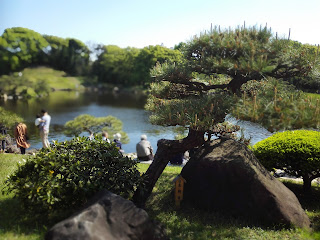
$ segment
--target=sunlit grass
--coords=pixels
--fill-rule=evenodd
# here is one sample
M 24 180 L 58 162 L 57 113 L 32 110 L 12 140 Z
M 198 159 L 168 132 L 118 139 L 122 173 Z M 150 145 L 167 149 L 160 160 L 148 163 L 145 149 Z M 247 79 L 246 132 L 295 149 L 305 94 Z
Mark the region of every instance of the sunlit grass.
M 18 201 L 14 199 L 12 194 L 7 195 L 2 193 L 4 182 L 8 176 L 16 169 L 19 163 L 23 165 L 25 157 L 29 157 L 27 155 L 13 154 L 0 154 L 0 240 L 8 239 L 9 240 L 14 239 L 25 240 L 42 239 L 46 231 L 46 226 L 41 225 L 34 217 L 29 214 L 23 209 Z
M 313 224 L 314 232 L 309 232 L 305 230 L 298 229 L 280 229 L 269 227 L 260 226 L 248 220 L 240 218 L 227 216 L 221 212 L 212 212 L 196 209 L 190 206 L 182 204 L 181 208 L 178 210 L 175 206 L 173 189 L 175 184 L 171 181 L 181 172 L 181 167 L 173 167 L 167 166 L 158 181 L 150 198 L 147 203 L 147 211 L 151 217 L 162 223 L 166 228 L 168 236 L 172 239 L 188 239 L 192 240 L 213 239 L 288 239 L 317 239 L 320 234 L 320 190 L 318 186 L 314 184 L 312 194 L 305 194 L 302 190 L 302 183 L 286 181 L 284 183 L 295 193 Z M 141 171 L 146 171 L 147 166 L 139 165 Z
M 63 89 L 67 89 L 74 90 L 79 89 L 80 85 L 80 81 L 75 77 L 73 77 L 67 76 L 65 72 L 52 69 L 53 68 L 42 67 L 38 67 L 36 68 L 27 68 L 23 70 L 23 76 L 27 79 L 32 82 L 36 82 L 38 80 L 44 80 L 48 83 L 49 87 L 58 90 Z
M 306 211 L 313 224 L 313 232 L 309 232 L 299 229 L 282 229 L 268 228 L 253 224 L 249 221 L 241 218 L 231 217 L 221 213 L 204 211 L 192 208 L 183 204 L 179 210 L 175 207 L 173 191 L 175 185 L 172 181 L 181 171 L 181 167 L 167 166 L 158 181 L 151 196 L 147 202 L 146 209 L 150 216 L 164 225 L 170 239 L 179 240 L 233 239 L 255 239 L 260 240 L 279 239 L 320 239 L 320 187 L 314 184 L 312 194 L 305 194 L 302 190 L 302 184 L 290 181 L 284 182 L 297 196 L 302 206 Z M 43 239 L 45 233 L 54 223 L 28 214 L 26 210 L 21 208 L 20 204 L 11 195 L 4 195 L 0 192 L 0 239 L 10 239 L 24 240 Z M 23 160 L 26 156 L 11 154 L 0 154 L 0 190 L 4 187 L 3 182 L 9 174 L 15 170 L 19 162 L 23 163 Z M 141 172 L 145 172 L 150 165 L 141 163 L 137 165 Z

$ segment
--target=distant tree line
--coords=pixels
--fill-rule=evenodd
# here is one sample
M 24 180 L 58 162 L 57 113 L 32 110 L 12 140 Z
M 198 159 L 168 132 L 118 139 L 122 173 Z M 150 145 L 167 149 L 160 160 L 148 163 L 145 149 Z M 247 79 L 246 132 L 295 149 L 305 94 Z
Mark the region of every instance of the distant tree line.
M 22 70 L 27 67 L 44 66 L 48 66 L 58 70 L 65 71 L 67 74 L 75 76 L 83 76 L 87 84 L 106 83 L 117 85 L 133 86 L 138 85 L 147 85 L 150 81 L 150 76 L 149 71 L 157 62 L 162 63 L 166 61 L 174 62 L 180 60 L 182 55 L 180 51 L 171 49 L 161 46 L 149 46 L 142 49 L 128 47 L 124 49 L 114 45 L 106 45 L 96 44 L 89 47 L 79 40 L 72 38 L 61 38 L 56 36 L 42 35 L 30 29 L 19 27 L 6 29 L 0 37 L 0 75 L 5 75 Z M 90 54 L 93 56 L 94 60 L 90 59 Z
M 163 46 L 148 46 L 141 49 L 131 47 L 121 48 L 115 45 L 110 45 L 94 44 L 90 47 L 78 40 L 73 38 L 62 38 L 55 36 L 43 35 L 27 28 L 17 27 L 6 29 L 0 37 L 0 75 L 7 75 L 21 70 L 27 67 L 40 66 L 48 66 L 58 70 L 64 71 L 68 74 L 74 76 L 82 76 L 85 80 L 85 84 L 91 85 L 96 84 L 107 84 L 129 86 L 148 86 L 152 80 L 150 76 L 150 69 L 157 63 L 161 64 L 165 62 L 178 62 L 182 61 L 183 51 L 185 43 L 179 43 L 174 49 L 170 49 Z M 315 62 L 319 53 L 319 46 L 314 46 L 293 41 L 287 41 L 293 46 L 287 51 L 297 51 L 292 49 L 304 48 L 306 53 L 307 52 L 315 57 L 307 60 L 313 61 L 311 74 L 304 77 L 290 77 L 287 81 L 301 89 L 312 91 L 319 91 L 320 87 L 320 66 Z M 288 57 L 292 57 L 293 53 L 287 52 Z M 302 69 L 294 69 L 294 71 L 299 71 Z M 296 56 L 297 61 L 301 56 Z

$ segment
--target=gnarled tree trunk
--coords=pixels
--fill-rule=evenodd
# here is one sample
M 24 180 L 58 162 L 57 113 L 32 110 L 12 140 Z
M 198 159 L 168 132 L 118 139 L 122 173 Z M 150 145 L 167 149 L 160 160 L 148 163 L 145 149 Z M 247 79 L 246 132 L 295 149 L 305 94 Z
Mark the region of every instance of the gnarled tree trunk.
M 167 165 L 170 159 L 175 155 L 179 153 L 182 153 L 195 147 L 202 145 L 204 142 L 204 131 L 196 131 L 190 129 L 187 137 L 181 140 L 172 140 L 160 139 L 157 144 L 157 151 L 155 155 L 152 163 L 147 170 L 145 174 L 145 187 L 138 187 L 133 197 L 133 202 L 139 207 L 144 207 L 144 206 L 154 187 L 158 179 Z

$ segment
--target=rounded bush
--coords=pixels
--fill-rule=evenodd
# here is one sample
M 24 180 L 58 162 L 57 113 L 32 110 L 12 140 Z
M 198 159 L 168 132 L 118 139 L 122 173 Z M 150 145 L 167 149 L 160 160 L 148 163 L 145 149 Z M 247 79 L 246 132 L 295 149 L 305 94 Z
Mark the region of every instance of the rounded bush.
M 256 156 L 260 161 L 268 170 L 277 169 L 282 169 L 290 175 L 298 177 L 303 177 L 305 188 L 311 188 L 311 181 L 315 178 L 320 177 L 320 132 L 308 130 L 296 130 L 294 131 L 286 131 L 277 133 L 257 143 L 253 146 L 253 150 Z
M 24 165 L 20 165 L 16 171 L 9 177 L 6 183 L 6 191 L 14 193 L 17 198 L 21 200 L 26 208 L 50 212 L 56 210 L 77 208 L 81 206 L 98 191 L 104 188 L 114 193 L 122 196 L 126 198 L 130 198 L 136 188 L 143 180 L 137 168 L 137 163 L 122 155 L 114 143 L 110 144 L 105 141 L 99 140 L 95 140 L 91 141 L 84 137 L 78 137 L 68 141 L 60 143 L 55 142 L 51 149 L 42 149 L 34 157 L 30 157 Z

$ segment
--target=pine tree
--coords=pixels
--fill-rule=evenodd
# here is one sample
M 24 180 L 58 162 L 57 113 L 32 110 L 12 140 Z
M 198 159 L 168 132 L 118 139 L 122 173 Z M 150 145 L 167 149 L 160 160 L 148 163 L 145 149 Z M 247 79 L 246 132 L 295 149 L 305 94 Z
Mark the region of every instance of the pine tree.
M 170 140 L 162 139 L 158 141 L 158 148 L 153 162 L 145 174 L 147 191 L 137 190 L 134 196 L 134 200 L 139 206 L 143 206 L 152 191 L 153 187 L 170 159 L 174 155 L 204 144 L 206 139 L 210 140 L 212 135 L 222 135 L 227 132 L 231 132 L 235 129 L 227 129 L 223 123 L 228 112 L 239 118 L 260 122 L 267 127 L 273 125 L 272 130 L 277 130 L 277 125 L 282 128 L 294 128 L 293 122 L 285 116 L 287 112 L 292 110 L 287 108 L 283 97 L 288 98 L 291 92 L 281 83 L 293 77 L 302 78 L 308 75 L 312 67 L 314 55 L 310 54 L 298 44 L 286 39 L 274 39 L 271 30 L 266 27 L 258 29 L 254 27 L 249 28 L 241 27 L 234 29 L 228 29 L 221 31 L 219 27 L 215 27 L 208 32 L 195 37 L 180 48 L 185 57 L 181 62 L 158 64 L 150 71 L 155 83 L 151 84 L 151 94 L 147 103 L 147 108 L 152 114 L 150 118 L 152 123 L 167 126 L 174 126 L 178 125 L 186 127 L 189 131 L 187 138 L 176 140 Z M 319 112 L 318 115 L 312 115 L 313 123 L 319 127 Z M 301 102 L 301 96 L 295 98 L 289 106 L 295 105 L 297 101 Z M 264 112 L 271 115 L 267 118 L 263 116 Z M 276 81 L 281 81 L 278 86 Z M 285 114 L 281 115 L 282 110 Z

